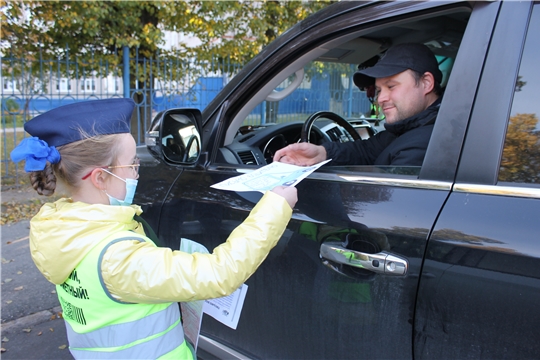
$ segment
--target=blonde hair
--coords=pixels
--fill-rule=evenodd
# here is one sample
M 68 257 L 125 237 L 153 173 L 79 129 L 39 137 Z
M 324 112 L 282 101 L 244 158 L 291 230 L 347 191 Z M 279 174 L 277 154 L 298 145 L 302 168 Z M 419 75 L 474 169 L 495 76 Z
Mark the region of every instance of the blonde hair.
M 121 134 L 117 134 L 90 136 L 83 133 L 84 139 L 58 147 L 61 158 L 60 162 L 53 164 L 47 162 L 46 166 L 44 170 L 30 173 L 30 181 L 33 188 L 41 195 L 50 196 L 54 194 L 56 187 L 57 179 L 63 183 L 69 191 L 77 189 L 86 169 L 94 167 L 114 165 L 119 155 L 120 149 L 118 138 Z

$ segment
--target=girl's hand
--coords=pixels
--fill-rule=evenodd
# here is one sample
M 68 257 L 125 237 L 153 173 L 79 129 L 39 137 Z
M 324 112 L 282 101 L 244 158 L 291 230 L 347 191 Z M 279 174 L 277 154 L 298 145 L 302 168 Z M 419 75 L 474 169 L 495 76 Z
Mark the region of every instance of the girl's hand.
M 291 208 L 295 208 L 294 207 L 298 199 L 297 196 L 297 190 L 296 188 L 292 186 L 288 187 L 282 186 L 278 186 L 274 188 L 271 191 L 285 198 L 286 202 L 287 201 Z

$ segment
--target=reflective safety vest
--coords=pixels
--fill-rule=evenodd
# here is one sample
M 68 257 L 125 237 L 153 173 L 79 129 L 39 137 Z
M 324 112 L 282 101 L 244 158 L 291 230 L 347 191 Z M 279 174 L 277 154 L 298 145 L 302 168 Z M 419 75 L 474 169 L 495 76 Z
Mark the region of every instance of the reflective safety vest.
M 380 113 L 380 107 L 375 103 L 371 103 L 370 108 L 370 118 L 378 118 Z
M 101 276 L 101 260 L 108 247 L 120 241 L 138 239 L 151 242 L 151 240 L 140 238 L 133 232 L 125 231 L 109 237 L 96 245 L 73 271 L 64 283 L 56 286 L 66 325 L 70 351 L 75 359 L 193 359 L 193 353 L 185 340 L 178 303 L 149 304 L 127 303 L 115 300 L 108 291 Z

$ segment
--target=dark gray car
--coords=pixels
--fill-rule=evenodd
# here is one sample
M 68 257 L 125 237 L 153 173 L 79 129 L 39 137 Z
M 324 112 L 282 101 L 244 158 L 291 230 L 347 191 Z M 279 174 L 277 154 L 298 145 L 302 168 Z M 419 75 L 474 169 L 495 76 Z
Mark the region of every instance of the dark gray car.
M 347 141 L 385 130 L 379 122 L 362 115 L 352 116 L 344 97 L 333 97 L 324 111 L 336 113 L 348 123 L 306 111 L 297 115 L 302 121 L 263 123 L 262 106 L 279 109 L 292 94 L 310 88 L 317 68 L 332 68 L 342 75 L 397 43 L 412 42 L 427 44 L 437 57 L 444 75 L 445 94 L 422 167 L 324 166 L 298 184 L 299 200 L 286 233 L 256 273 L 247 281 L 248 291 L 236 331 L 209 317 L 204 317 L 198 351 L 201 358 L 322 359 L 398 359 L 493 359 L 538 358 L 540 351 L 540 245 L 540 140 L 538 118 L 540 111 L 540 4 L 533 2 L 344 2 L 336 3 L 301 22 L 270 44 L 235 77 L 202 112 L 194 109 L 172 109 L 158 115 L 147 138 L 147 146 L 140 149 L 143 162 L 136 201 L 144 206 L 144 215 L 164 241 L 163 245 L 175 248 L 182 236 L 199 242 L 211 249 L 225 240 L 232 229 L 242 221 L 261 195 L 257 193 L 237 193 L 212 189 L 210 185 L 270 163 L 275 150 L 300 139 L 305 118 L 316 125 L 307 129 L 311 142 Z M 359 96 L 348 75 L 340 77 L 345 95 Z

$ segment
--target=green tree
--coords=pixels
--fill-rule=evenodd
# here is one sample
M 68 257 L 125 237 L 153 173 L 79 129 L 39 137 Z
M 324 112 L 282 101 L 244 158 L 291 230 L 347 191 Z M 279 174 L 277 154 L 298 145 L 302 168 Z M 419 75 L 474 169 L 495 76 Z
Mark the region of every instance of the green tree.
M 177 31 L 200 39 L 202 44 L 193 48 L 182 46 L 180 56 L 195 55 L 201 58 L 207 58 L 211 55 L 230 56 L 233 61 L 244 63 L 258 53 L 261 49 L 291 26 L 334 1 L 159 1 L 72 1 L 0 0 L 2 11 L 1 45 L 4 53 L 10 52 L 16 57 L 47 58 L 61 56 L 67 52 L 86 64 L 92 64 L 101 60 L 117 61 L 116 51 L 127 45 L 133 53 L 137 47 L 140 58 L 154 58 L 164 40 L 164 31 Z M 179 56 L 176 52 L 170 56 Z M 168 55 L 162 50 L 161 55 Z
M 184 30 L 198 37 L 202 42 L 201 46 L 185 50 L 194 52 L 199 57 L 204 57 L 210 54 L 217 54 L 223 56 L 230 56 L 232 60 L 241 63 L 247 62 L 283 32 L 315 12 L 336 1 L 323 0 L 315 1 L 281 1 L 271 0 L 269 1 L 194 1 L 189 3 L 193 6 L 190 10 L 191 17 Z
M 103 63 L 109 63 L 109 70 L 121 75 L 120 57 L 118 53 L 126 45 L 129 49 L 131 59 L 138 58 L 137 62 L 132 61 L 131 88 L 150 89 L 155 76 L 161 76 L 161 70 L 153 59 L 162 59 L 187 60 L 193 57 L 197 58 L 202 69 L 215 56 L 237 63 L 245 63 L 258 53 L 261 49 L 290 27 L 314 12 L 333 2 L 328 0 L 320 1 L 128 1 L 109 0 L 104 1 L 14 0 L 0 0 L 2 21 L 1 34 L 1 51 L 25 62 L 18 67 L 4 67 L 2 71 L 29 75 L 41 72 L 45 63 L 36 60 L 66 58 L 75 59 L 75 63 L 64 62 L 59 69 L 61 74 L 71 78 L 92 76 L 95 71 L 105 78 L 108 74 L 103 73 Z M 175 31 L 200 39 L 200 45 L 195 47 L 180 46 L 174 51 L 166 51 L 161 48 L 164 43 L 164 31 Z M 180 60 L 176 66 L 171 66 L 163 76 L 169 79 L 182 79 L 187 71 Z M 30 84 L 26 87 L 35 91 L 37 84 Z M 134 96 L 142 98 L 146 95 L 138 92 Z M 222 66 L 221 71 L 230 71 Z
M 4 52 L 8 51 L 18 57 L 26 57 L 40 54 L 45 58 L 65 55 L 66 51 L 82 60 L 89 61 L 97 57 L 105 57 L 115 54 L 116 50 L 126 45 L 132 48 L 139 47 L 143 56 L 151 57 L 162 43 L 162 32 L 157 26 L 172 4 L 166 1 L 30 1 L 9 1 L 3 6 L 2 47 Z

